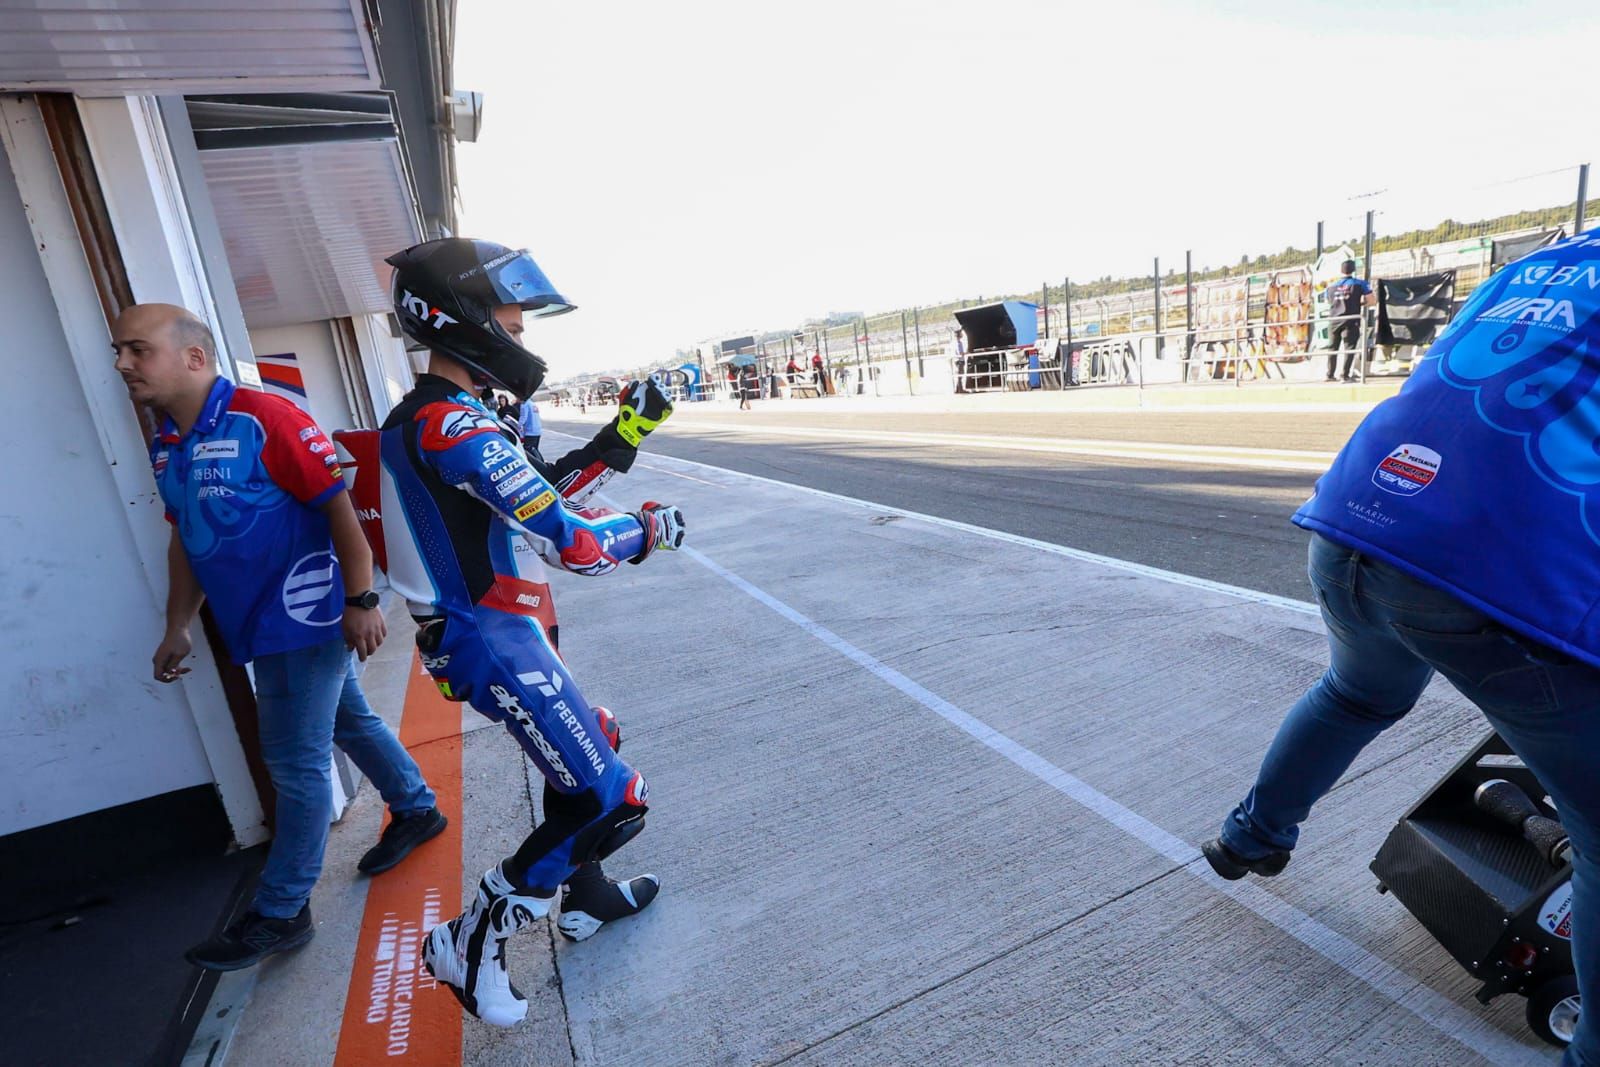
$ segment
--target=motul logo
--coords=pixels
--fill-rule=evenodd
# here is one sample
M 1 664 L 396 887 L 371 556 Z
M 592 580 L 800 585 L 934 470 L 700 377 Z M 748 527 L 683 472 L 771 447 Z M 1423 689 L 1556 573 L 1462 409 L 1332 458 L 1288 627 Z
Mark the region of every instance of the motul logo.
M 439 329 L 448 324 L 457 324 L 457 320 L 445 314 L 437 308 L 430 307 L 428 303 L 417 297 L 408 290 L 403 290 L 401 304 L 408 312 L 425 321 L 431 320 L 431 324 L 435 329 Z

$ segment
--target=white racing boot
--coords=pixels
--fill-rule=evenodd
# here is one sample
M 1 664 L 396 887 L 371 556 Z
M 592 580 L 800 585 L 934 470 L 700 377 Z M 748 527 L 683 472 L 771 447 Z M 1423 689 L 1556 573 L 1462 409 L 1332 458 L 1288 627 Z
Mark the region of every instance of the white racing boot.
M 432 928 L 422 950 L 425 967 L 440 983 L 447 985 L 468 1013 L 491 1025 L 509 1027 L 521 1022 L 527 1013 L 528 1002 L 510 982 L 505 962 L 506 941 L 515 933 L 549 914 L 555 897 L 543 898 L 518 893 L 497 866 L 485 872 L 474 901 L 459 917 Z
M 557 922 L 558 932 L 569 941 L 578 942 L 589 938 L 608 922 L 638 913 L 654 900 L 659 890 L 659 880 L 654 874 L 646 874 L 619 882 L 606 877 L 597 862 L 589 862 L 578 868 L 563 887 L 560 916 Z

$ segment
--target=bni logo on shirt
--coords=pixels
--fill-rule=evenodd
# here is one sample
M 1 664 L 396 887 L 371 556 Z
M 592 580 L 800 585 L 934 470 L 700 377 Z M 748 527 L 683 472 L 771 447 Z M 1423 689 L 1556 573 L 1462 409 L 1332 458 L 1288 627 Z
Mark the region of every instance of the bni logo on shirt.
M 1440 454 L 1432 449 L 1415 444 L 1403 444 L 1391 452 L 1375 469 L 1372 479 L 1377 488 L 1399 496 L 1413 496 L 1425 489 L 1436 477 L 1442 461 Z
M 328 550 L 307 555 L 296 562 L 285 579 L 282 589 L 282 600 L 286 612 L 293 621 L 312 626 L 326 626 L 338 623 L 343 613 L 336 601 L 331 607 L 328 603 L 337 577 L 334 555 Z

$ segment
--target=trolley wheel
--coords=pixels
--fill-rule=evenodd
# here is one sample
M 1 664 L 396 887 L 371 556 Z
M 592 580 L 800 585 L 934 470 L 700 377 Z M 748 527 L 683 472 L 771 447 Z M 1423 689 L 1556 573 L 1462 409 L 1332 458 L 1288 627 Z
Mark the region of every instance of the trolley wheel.
M 1541 1039 L 1559 1047 L 1565 1047 L 1570 1044 L 1577 1026 L 1581 1007 L 1576 976 L 1566 975 L 1549 980 L 1540 986 L 1529 996 L 1526 1009 L 1526 1018 L 1529 1026 Z
M 1385 895 L 1389 893 L 1389 887 L 1381 881 L 1376 884 L 1376 891 L 1381 895 Z

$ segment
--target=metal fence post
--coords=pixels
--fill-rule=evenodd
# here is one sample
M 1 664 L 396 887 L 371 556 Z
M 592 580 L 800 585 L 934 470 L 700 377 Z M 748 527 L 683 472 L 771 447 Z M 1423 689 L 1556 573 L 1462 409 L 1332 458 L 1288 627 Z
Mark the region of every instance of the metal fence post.
M 900 314 L 902 333 L 902 352 L 906 368 L 908 391 L 909 396 L 912 392 L 912 371 L 910 347 L 908 341 L 906 316 L 903 309 Z
M 1048 282 L 1042 284 L 1041 289 L 1041 306 L 1043 310 L 1043 335 L 1049 337 L 1049 303 Z
M 1195 335 L 1194 324 L 1194 295 L 1192 261 L 1192 250 L 1185 250 L 1185 342 L 1183 357 L 1184 365 L 1183 371 L 1184 381 L 1188 382 L 1189 366 L 1192 361 Z
M 1316 225 L 1316 257 L 1320 258 L 1324 250 L 1324 240 L 1325 236 L 1324 227 L 1324 221 L 1319 220 Z
M 925 377 L 924 357 L 921 346 L 920 327 L 920 317 L 919 308 L 913 307 L 913 319 L 918 375 L 919 379 Z
M 1359 309 L 1358 349 L 1357 358 L 1359 363 L 1358 381 L 1364 381 L 1366 363 L 1369 357 L 1367 345 L 1367 308 L 1360 304 Z M 1374 225 L 1375 211 L 1366 211 L 1364 262 L 1363 278 L 1370 284 L 1372 277 L 1372 265 L 1374 238 Z
M 862 357 L 862 348 L 866 349 L 866 368 L 870 369 L 871 362 L 870 351 L 870 336 L 864 316 L 860 321 L 861 338 L 857 348 L 857 364 L 858 376 L 857 391 L 858 395 L 865 395 L 865 384 L 866 372 L 863 368 Z
M 1251 339 L 1250 304 L 1253 285 L 1253 276 L 1247 272 L 1244 310 L 1243 333 L 1243 338 L 1236 343 L 1236 348 L 1233 368 L 1236 388 L 1242 387 L 1242 371 L 1247 348 Z
M 1372 263 L 1374 236 L 1374 220 L 1375 212 L 1369 209 L 1366 213 L 1365 226 L 1365 237 L 1363 278 L 1370 283 L 1372 274 Z
M 1065 322 L 1065 348 L 1062 355 L 1062 390 L 1066 389 L 1069 383 L 1072 354 L 1073 331 L 1071 309 L 1071 298 L 1070 277 L 1064 277 L 1063 293 Z
M 1589 163 L 1582 163 L 1579 168 L 1577 199 L 1575 211 L 1575 234 L 1583 232 L 1586 221 L 1586 207 L 1589 167 Z
M 1153 327 L 1155 338 L 1155 355 L 1158 360 L 1163 358 L 1164 347 L 1163 324 L 1162 320 L 1161 279 L 1160 262 L 1159 257 L 1155 257 L 1153 268 L 1154 287 L 1153 292 Z

